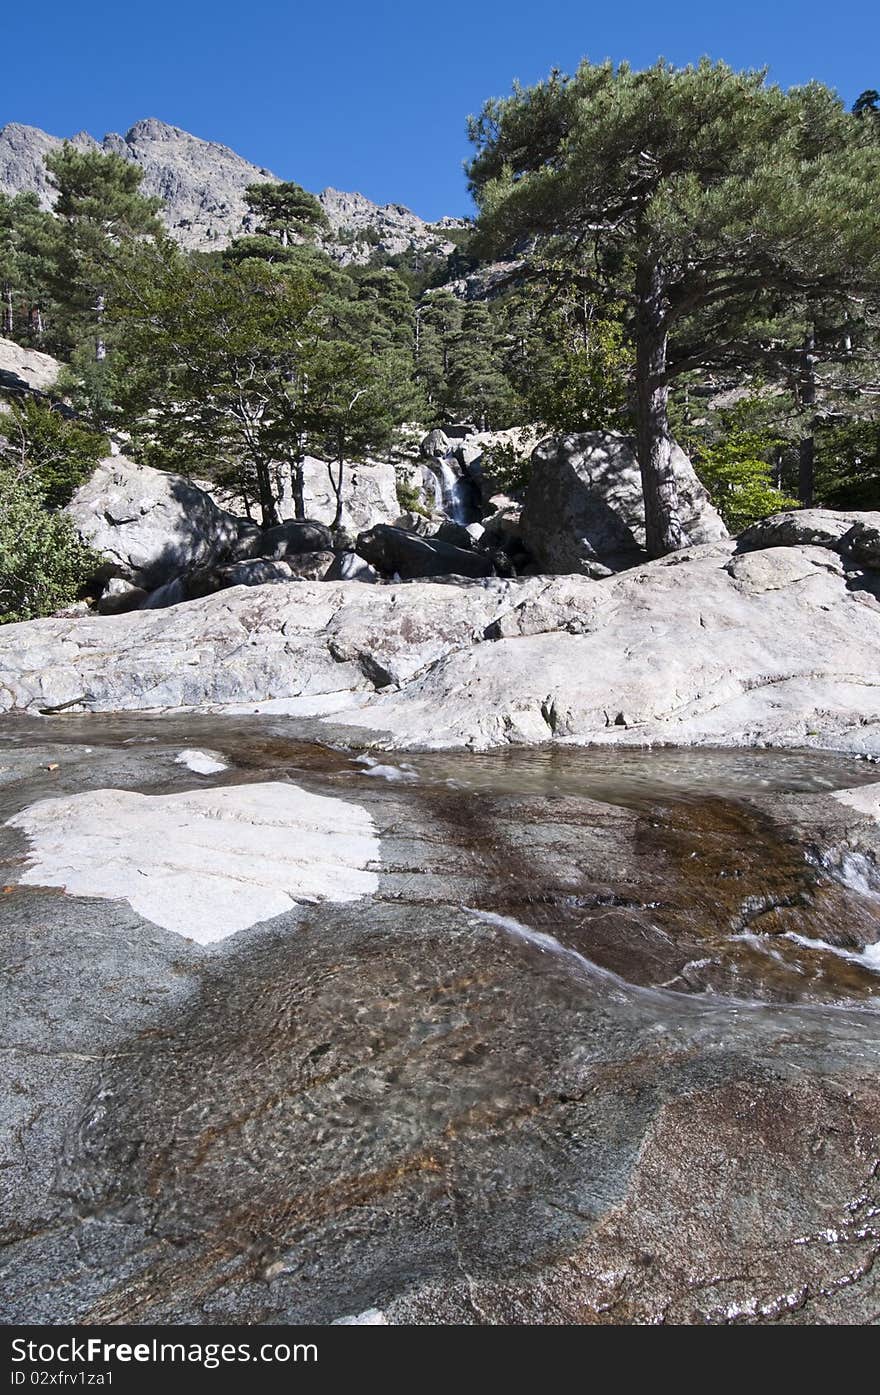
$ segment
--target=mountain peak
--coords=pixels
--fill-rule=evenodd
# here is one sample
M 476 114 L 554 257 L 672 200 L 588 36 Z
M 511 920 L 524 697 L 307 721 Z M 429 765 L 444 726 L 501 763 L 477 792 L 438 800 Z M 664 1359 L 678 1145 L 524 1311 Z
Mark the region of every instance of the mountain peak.
M 245 200 L 245 188 L 252 183 L 278 180 L 268 168 L 256 166 L 226 146 L 206 140 L 151 115 L 134 123 L 123 136 L 109 132 L 100 143 L 85 131 L 72 138 L 80 148 L 101 149 L 138 163 L 143 172 L 142 192 L 162 199 L 162 216 L 172 237 L 188 250 L 219 250 L 254 225 Z M 422 253 L 444 255 L 453 248 L 440 232 L 399 203 L 379 207 L 363 195 L 328 188 L 320 196 L 332 230 L 323 240 L 324 249 L 339 263 L 365 262 L 377 251 L 395 255 L 417 247 Z M 36 192 L 45 208 L 51 208 L 55 193 L 47 177 L 43 158 L 62 143 L 61 139 L 37 128 L 11 122 L 0 130 L 0 193 Z

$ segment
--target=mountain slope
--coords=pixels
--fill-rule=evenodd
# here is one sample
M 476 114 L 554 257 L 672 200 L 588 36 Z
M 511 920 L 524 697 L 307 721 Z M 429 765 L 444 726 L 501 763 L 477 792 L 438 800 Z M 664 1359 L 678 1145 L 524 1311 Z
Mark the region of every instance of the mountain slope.
M 232 238 L 251 229 L 243 192 L 248 183 L 277 180 L 272 172 L 251 163 L 227 147 L 201 138 L 151 117 L 135 124 L 124 136 L 111 132 L 99 142 L 85 132 L 71 138 L 78 147 L 114 152 L 141 165 L 144 173 L 142 190 L 163 200 L 165 221 L 174 239 L 188 249 L 210 250 L 224 247 Z M 401 205 L 376 205 L 359 193 L 343 193 L 331 188 L 318 195 L 332 227 L 324 249 L 340 263 L 365 262 L 375 250 L 395 254 L 411 249 L 442 256 L 453 249 L 444 227 L 459 225 L 452 219 L 432 226 Z M 62 144 L 61 139 L 34 127 L 11 123 L 0 129 L 0 193 L 36 192 L 45 208 L 52 206 L 52 191 L 43 162 L 45 155 Z

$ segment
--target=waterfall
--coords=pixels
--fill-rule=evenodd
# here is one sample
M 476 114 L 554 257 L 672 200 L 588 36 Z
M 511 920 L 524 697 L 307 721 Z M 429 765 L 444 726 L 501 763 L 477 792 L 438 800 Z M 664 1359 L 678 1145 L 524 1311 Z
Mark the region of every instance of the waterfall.
M 439 512 L 443 513 L 447 519 L 459 524 L 465 525 L 474 521 L 476 516 L 472 500 L 472 486 L 456 467 L 451 456 L 433 458 L 428 464 L 434 479 L 435 504 Z

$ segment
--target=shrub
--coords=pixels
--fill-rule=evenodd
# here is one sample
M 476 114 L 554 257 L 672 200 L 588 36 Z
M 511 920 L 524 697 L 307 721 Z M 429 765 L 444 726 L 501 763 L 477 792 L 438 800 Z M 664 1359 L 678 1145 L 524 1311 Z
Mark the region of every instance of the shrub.
M 799 502 L 772 484 L 767 456 L 774 443 L 761 434 L 744 430 L 734 430 L 722 441 L 711 447 L 704 447 L 695 463 L 697 472 L 728 529 L 733 533 L 737 533 L 759 519 L 781 511 L 799 507 Z
M 396 492 L 397 500 L 402 512 L 407 512 L 419 514 L 425 517 L 430 517 L 430 511 L 426 508 L 419 489 L 404 478 L 398 476 L 396 482 Z
M 0 467 L 0 623 L 28 620 L 48 615 L 73 601 L 98 564 L 98 557 L 79 540 L 67 515 L 48 511 L 44 506 L 45 496 L 35 482 L 6 467 Z
M 486 447 L 483 453 L 481 463 L 484 474 L 499 486 L 503 492 L 513 495 L 525 489 L 530 481 L 532 468 L 530 453 L 525 455 L 512 441 L 495 443 Z
M 36 398 L 29 397 L 15 402 L 0 418 L 0 465 L 32 481 L 49 508 L 67 504 L 77 488 L 93 471 L 98 461 L 108 451 L 105 438 Z

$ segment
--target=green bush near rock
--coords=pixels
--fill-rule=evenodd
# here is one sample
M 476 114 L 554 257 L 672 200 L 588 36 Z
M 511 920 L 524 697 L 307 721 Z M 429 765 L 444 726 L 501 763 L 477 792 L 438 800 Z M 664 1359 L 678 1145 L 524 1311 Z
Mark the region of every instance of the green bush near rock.
M 759 433 L 736 429 L 722 441 L 703 449 L 694 463 L 698 474 L 729 531 L 736 534 L 758 520 L 772 514 L 801 506 L 798 501 L 773 485 L 766 457 L 772 443 Z
M 423 498 L 418 488 L 406 480 L 398 476 L 396 483 L 396 493 L 397 501 L 403 513 L 414 513 L 426 517 L 430 517 L 429 512 L 425 506 Z
M 33 481 L 48 508 L 60 507 L 69 502 L 76 489 L 92 472 L 109 448 L 106 438 L 34 396 L 13 402 L 0 419 L 0 465 Z
M 73 601 L 99 562 L 98 556 L 80 541 L 70 520 L 63 513 L 51 512 L 45 506 L 45 495 L 35 480 L 17 473 L 7 467 L 0 467 L 0 624 L 33 619 L 49 615 Z
M 482 466 L 484 473 L 492 479 L 504 493 L 515 495 L 527 488 L 532 471 L 531 450 L 526 455 L 511 441 L 500 441 L 485 448 L 482 458 Z

